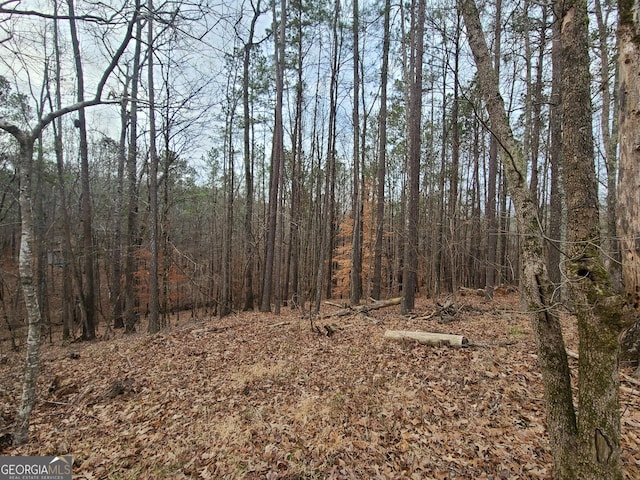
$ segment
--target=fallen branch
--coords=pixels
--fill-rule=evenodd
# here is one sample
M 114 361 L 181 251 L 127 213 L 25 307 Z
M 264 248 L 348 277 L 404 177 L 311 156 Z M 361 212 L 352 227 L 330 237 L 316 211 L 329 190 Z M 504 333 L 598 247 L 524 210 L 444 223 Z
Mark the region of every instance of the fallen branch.
M 620 390 L 623 392 L 627 393 L 635 397 L 640 396 L 640 391 L 633 389 L 629 387 L 624 386 L 620 386 Z
M 343 308 L 347 305 L 329 301 L 325 301 L 324 303 L 327 305 L 334 306 L 339 308 Z
M 407 339 L 415 340 L 422 344 L 433 345 L 466 346 L 469 343 L 467 339 L 461 335 L 435 333 L 431 332 L 411 331 L 397 331 L 389 330 L 384 333 L 384 338 L 392 340 L 403 341 Z
M 323 318 L 334 317 L 339 317 L 348 315 L 356 313 L 365 313 L 370 311 L 401 304 L 401 297 L 392 298 L 392 299 L 377 301 L 373 303 L 349 307 L 330 313 L 324 315 Z
M 231 326 L 224 326 L 222 327 L 213 327 L 191 330 L 189 333 L 192 335 L 196 336 L 209 333 L 218 333 L 222 332 L 231 328 Z
M 575 352 L 572 351 L 568 349 L 566 349 L 567 356 L 576 360 L 580 359 L 579 358 L 579 355 Z
M 483 289 L 475 289 L 463 287 L 459 287 L 459 291 L 462 296 L 471 295 L 483 297 L 485 296 L 485 290 Z
M 432 318 L 438 314 L 438 309 L 434 310 L 431 313 L 420 316 L 415 318 L 416 321 L 424 321 L 428 320 Z
M 291 323 L 292 322 L 286 321 L 282 321 L 284 322 L 280 322 L 273 324 L 266 325 L 269 327 L 277 327 L 287 325 Z
M 493 348 L 506 347 L 514 345 L 518 343 L 518 341 L 512 340 L 507 341 L 494 343 L 478 342 L 469 342 L 467 346 L 471 347 L 484 348 Z

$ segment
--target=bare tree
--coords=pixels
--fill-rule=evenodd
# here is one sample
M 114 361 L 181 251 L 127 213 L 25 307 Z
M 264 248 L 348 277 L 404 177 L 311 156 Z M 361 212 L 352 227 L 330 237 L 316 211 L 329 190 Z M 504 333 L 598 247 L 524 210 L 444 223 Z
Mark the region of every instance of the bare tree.
M 116 177 L 116 197 L 114 207 L 114 221 L 113 252 L 111 256 L 111 272 L 112 276 L 111 291 L 111 302 L 113 322 L 114 328 L 121 328 L 125 327 L 123 315 L 124 309 L 122 285 L 122 227 L 124 200 L 124 170 L 126 159 L 126 144 L 127 138 L 128 116 L 127 107 L 129 102 L 128 95 L 128 88 L 131 78 L 127 75 L 125 79 L 124 91 L 120 104 L 120 135 L 118 149 L 118 163 Z
M 93 238 L 91 199 L 89 171 L 87 129 L 85 108 L 79 108 L 76 125 L 79 131 L 80 139 L 79 151 L 80 157 L 82 194 L 81 199 L 81 214 L 83 237 L 83 253 L 85 278 L 83 296 L 83 339 L 88 340 L 95 338 L 96 308 L 95 277 L 94 267 L 95 263 L 95 250 Z M 67 0 L 69 12 L 69 24 L 73 49 L 77 84 L 77 99 L 79 104 L 84 101 L 84 75 L 78 34 L 75 17 L 75 9 L 73 0 Z
M 23 128 L 8 118 L 0 117 L 0 128 L 13 136 L 20 148 L 20 184 L 21 242 L 19 258 L 19 269 L 21 284 L 28 316 L 28 334 L 23 392 L 18 412 L 13 441 L 17 444 L 24 443 L 28 438 L 30 416 L 36 399 L 36 387 L 40 361 L 41 327 L 41 315 L 34 280 L 32 245 L 34 234 L 31 192 L 31 178 L 33 163 L 34 144 L 44 130 L 50 123 L 66 114 L 78 111 L 85 108 L 103 103 L 102 94 L 107 80 L 122 56 L 132 36 L 133 27 L 137 18 L 137 10 L 129 22 L 122 42 L 104 71 L 97 85 L 93 98 L 56 109 L 38 119 L 37 123 L 30 129 Z
M 125 332 L 130 333 L 135 332 L 135 326 L 137 322 L 136 301 L 136 281 L 135 277 L 136 265 L 136 250 L 139 244 L 138 233 L 138 189 L 137 172 L 138 138 L 138 108 L 139 102 L 138 97 L 140 78 L 141 51 L 142 37 L 142 20 L 137 18 L 135 30 L 135 42 L 131 80 L 131 98 L 129 116 L 129 142 L 127 150 L 126 168 L 127 198 L 127 226 L 124 280 L 125 292 Z M 140 0 L 136 0 L 137 5 L 140 6 Z
M 498 161 L 498 145 L 497 140 L 494 136 L 490 136 L 488 178 L 486 208 L 485 215 L 487 230 L 487 249 L 485 295 L 487 299 L 492 299 L 495 285 L 498 237 L 498 226 L 496 201 L 497 191 Z M 495 10 L 493 67 L 499 79 L 500 74 L 502 21 L 502 0 L 496 0 Z
M 491 58 L 482 29 L 476 4 L 471 0 L 463 0 L 458 3 L 462 11 L 468 39 L 478 70 L 479 87 L 489 115 L 492 132 L 501 148 L 500 154 L 508 176 L 511 195 L 514 200 L 520 231 L 526 241 L 521 242 L 521 253 L 523 260 L 524 287 L 530 307 L 533 311 L 535 332 L 538 345 L 538 357 L 543 375 L 547 404 L 548 427 L 552 450 L 555 454 L 556 475 L 564 479 L 564 470 L 571 472 L 576 428 L 569 374 L 569 369 L 559 319 L 548 306 L 553 290 L 548 281 L 542 249 L 543 240 L 537 216 L 537 209 L 531 198 L 526 179 L 526 162 L 523 154 L 513 135 L 499 89 L 498 77 Z
M 425 0 L 414 0 L 412 4 L 411 27 L 411 37 L 409 67 L 408 163 L 408 187 L 406 221 L 406 227 L 407 235 L 405 247 L 405 256 L 403 278 L 403 289 L 402 312 L 405 314 L 414 310 L 417 285 L 418 255 L 419 194 L 421 138 L 422 108 L 422 76 L 424 47 L 423 43 L 425 16 Z
M 353 45 L 353 107 L 352 111 L 353 133 L 353 178 L 352 211 L 353 224 L 350 280 L 351 284 L 350 293 L 350 300 L 352 305 L 359 304 L 362 293 L 362 195 L 360 181 L 360 118 L 359 109 L 360 85 L 359 20 L 359 7 L 358 0 L 353 0 L 353 16 L 352 23 Z
M 148 329 L 149 333 L 156 333 L 160 330 L 159 313 L 159 263 L 158 251 L 159 245 L 158 182 L 158 157 L 156 145 L 156 121 L 154 75 L 154 36 L 153 19 L 154 13 L 153 0 L 148 0 L 147 39 L 147 60 L 149 108 L 149 198 L 150 220 L 150 236 L 149 240 L 150 250 L 149 281 L 149 320 Z
M 381 296 L 382 274 L 382 260 L 385 200 L 385 195 L 387 139 L 387 93 L 388 73 L 390 42 L 390 16 L 391 4 L 390 0 L 385 0 L 384 15 L 382 64 L 381 71 L 381 85 L 379 123 L 379 143 L 377 169 L 376 217 L 376 225 L 374 253 L 374 269 L 372 285 L 372 297 L 379 300 Z
M 547 262 L 550 280 L 556 285 L 555 300 L 561 300 L 561 248 L 560 244 L 564 222 L 563 207 L 564 203 L 562 185 L 562 127 L 561 94 L 562 88 L 560 75 L 561 71 L 560 28 L 559 22 L 552 22 L 552 72 L 549 117 L 550 142 L 549 151 L 551 165 L 550 169 L 549 220 L 547 250 Z
M 264 272 L 260 310 L 264 312 L 271 311 L 271 301 L 274 266 L 276 255 L 276 230 L 278 219 L 278 211 L 282 164 L 284 160 L 283 129 L 283 117 L 284 63 L 286 19 L 286 0 L 280 0 L 280 21 L 277 22 L 275 1 L 273 5 L 273 13 L 274 29 L 277 33 L 275 44 L 276 92 L 275 115 L 271 165 L 271 172 L 269 188 L 269 211 L 268 216 Z
M 566 268 L 571 289 L 581 342 L 579 391 L 580 409 L 577 414 L 573 401 L 569 371 L 560 323 L 551 305 L 554 288 L 547 274 L 543 253 L 544 238 L 537 210 L 526 181 L 526 159 L 513 136 L 481 26 L 477 8 L 473 0 L 462 0 L 461 4 L 469 41 L 479 73 L 479 81 L 490 119 L 492 130 L 500 145 L 502 162 L 508 176 L 509 193 L 515 204 L 519 230 L 522 235 L 521 248 L 524 293 L 531 312 L 538 348 L 538 358 L 544 382 L 549 432 L 554 461 L 556 478 L 583 479 L 622 478 L 619 465 L 620 443 L 619 431 L 617 339 L 622 327 L 623 300 L 613 290 L 598 251 L 599 233 L 590 108 L 586 1 L 565 4 L 559 20 L 562 24 L 563 156 L 573 176 L 567 179 L 568 210 L 572 211 L 572 231 L 568 249 L 569 257 Z
M 230 314 L 233 310 L 232 273 L 232 253 L 234 206 L 234 186 L 235 182 L 234 167 L 235 148 L 233 140 L 236 112 L 239 99 L 235 90 L 238 73 L 236 58 L 231 57 L 229 68 L 233 70 L 229 74 L 226 90 L 225 122 L 223 164 L 223 191 L 225 206 L 224 216 L 225 220 L 222 226 L 223 236 L 222 240 L 221 279 L 218 313 L 220 318 Z
M 254 196 L 253 155 L 251 148 L 251 135 L 250 94 L 250 75 L 251 53 L 255 46 L 254 39 L 256 24 L 260 16 L 264 13 L 261 9 L 261 0 L 257 0 L 257 3 L 251 2 L 253 14 L 251 21 L 247 40 L 243 48 L 243 71 L 242 88 L 243 110 L 243 151 L 246 197 L 244 224 L 244 240 L 246 256 L 246 263 L 244 267 L 244 310 L 253 310 L 255 301 L 253 287 L 254 263 L 254 242 L 252 225 L 253 219 Z
M 335 0 L 334 15 L 332 19 L 332 50 L 329 93 L 329 117 L 327 135 L 327 148 L 325 168 L 325 189 L 322 204 L 321 220 L 319 224 L 319 234 L 320 238 L 318 267 L 316 275 L 314 313 L 319 313 L 322 296 L 323 283 L 327 277 L 327 294 L 328 298 L 331 291 L 331 280 L 334 221 L 335 207 L 334 203 L 335 195 L 335 176 L 336 168 L 335 164 L 336 128 L 338 82 L 340 71 L 341 35 L 339 18 L 341 13 L 340 0 Z M 320 182 L 317 188 L 320 189 Z
M 618 144 L 617 129 L 619 104 L 614 100 L 617 96 L 617 85 L 612 80 L 618 73 L 619 69 L 612 65 L 609 38 L 608 20 L 610 11 L 605 10 L 608 6 L 599 0 L 595 0 L 594 9 L 598 30 L 597 49 L 600 61 L 599 82 L 601 98 L 600 130 L 601 134 L 602 148 L 607 175 L 606 218 L 607 234 L 604 244 L 609 272 L 616 288 L 621 288 L 622 275 L 620 249 L 616 229 L 617 218 L 616 213 L 616 186 L 618 169 L 617 160 L 617 148 Z M 612 76 L 612 69 L 616 71 Z M 608 7 L 613 10 L 613 5 Z M 613 93 L 611 90 L 613 82 Z
M 64 275 L 63 284 L 65 309 L 64 330 L 63 336 L 66 338 L 70 337 L 70 328 L 74 316 L 75 304 L 73 291 L 75 287 L 82 311 L 84 311 L 85 297 L 82 293 L 82 284 L 81 273 L 78 269 L 73 250 L 71 228 L 71 219 L 68 206 L 68 189 L 66 185 L 63 146 L 62 117 L 58 117 L 52 123 L 54 138 L 54 149 L 56 160 L 56 167 L 60 199 L 60 208 L 62 216 L 63 248 L 64 267 L 70 271 L 71 275 Z M 58 21 L 57 17 L 54 21 L 54 35 L 55 89 L 52 110 L 62 108 L 61 77 L 61 60 Z M 54 14 L 57 15 L 59 6 L 57 1 L 54 1 Z

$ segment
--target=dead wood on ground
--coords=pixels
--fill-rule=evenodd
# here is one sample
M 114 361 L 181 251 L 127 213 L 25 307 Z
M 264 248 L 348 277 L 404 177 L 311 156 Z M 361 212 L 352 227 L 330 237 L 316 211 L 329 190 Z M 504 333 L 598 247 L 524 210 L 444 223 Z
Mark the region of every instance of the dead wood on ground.
M 422 344 L 433 345 L 437 345 L 458 346 L 456 347 L 465 346 L 470 342 L 463 336 L 459 335 L 417 331 L 393 330 L 389 330 L 384 333 L 384 338 L 392 340 L 403 341 L 408 339 L 417 341 Z

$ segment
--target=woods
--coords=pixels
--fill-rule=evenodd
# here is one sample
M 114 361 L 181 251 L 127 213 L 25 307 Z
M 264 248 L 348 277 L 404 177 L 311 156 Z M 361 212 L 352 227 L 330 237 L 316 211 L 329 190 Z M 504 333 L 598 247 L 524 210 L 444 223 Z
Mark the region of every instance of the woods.
M 277 316 L 290 311 L 302 318 L 322 318 L 321 308 L 326 300 L 344 302 L 343 312 L 359 312 L 399 303 L 401 315 L 414 315 L 417 300 L 482 290 L 489 305 L 501 285 L 518 291 L 537 343 L 536 364 L 542 375 L 555 478 L 621 478 L 619 369 L 638 363 L 638 164 L 635 133 L 638 96 L 636 2 L 595 2 L 593 10 L 583 1 L 546 4 L 498 0 L 480 6 L 471 0 L 441 3 L 373 1 L 250 0 L 221 6 L 198 0 L 164 2 L 124 0 L 111 5 L 53 0 L 34 10 L 10 3 L 0 5 L 0 155 L 1 349 L 22 351 L 27 359 L 13 442 L 27 442 L 30 413 L 35 404 L 41 342 L 105 341 L 123 330 L 128 333 L 171 331 L 173 318 L 224 317 L 245 311 Z M 575 317 L 580 337 L 578 399 L 574 398 L 561 318 L 566 310 Z

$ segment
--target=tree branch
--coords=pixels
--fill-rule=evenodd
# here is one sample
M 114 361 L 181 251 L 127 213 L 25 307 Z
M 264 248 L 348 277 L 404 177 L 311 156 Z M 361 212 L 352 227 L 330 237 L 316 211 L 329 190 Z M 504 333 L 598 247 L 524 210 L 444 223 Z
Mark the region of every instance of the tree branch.
M 112 23 L 112 19 L 108 19 L 92 15 L 81 15 L 72 17 L 68 15 L 51 14 L 33 10 L 20 10 L 12 8 L 5 8 L 5 5 L 12 2 L 5 2 L 0 8 L 0 14 L 13 15 L 28 16 L 41 18 L 49 20 L 69 20 L 73 18 L 79 20 L 93 23 L 106 24 Z
M 103 101 L 101 97 L 106 83 L 109 77 L 117 65 L 133 36 L 133 29 L 138 20 L 138 12 L 136 11 L 133 16 L 128 25 L 126 33 L 120 46 L 114 53 L 110 63 L 104 72 L 96 88 L 96 92 L 94 98 L 65 107 L 50 113 L 41 119 L 33 130 L 32 135 L 35 139 L 43 129 L 50 123 L 57 118 L 69 113 L 91 106 L 108 103 L 119 103 L 119 100 L 112 102 Z

